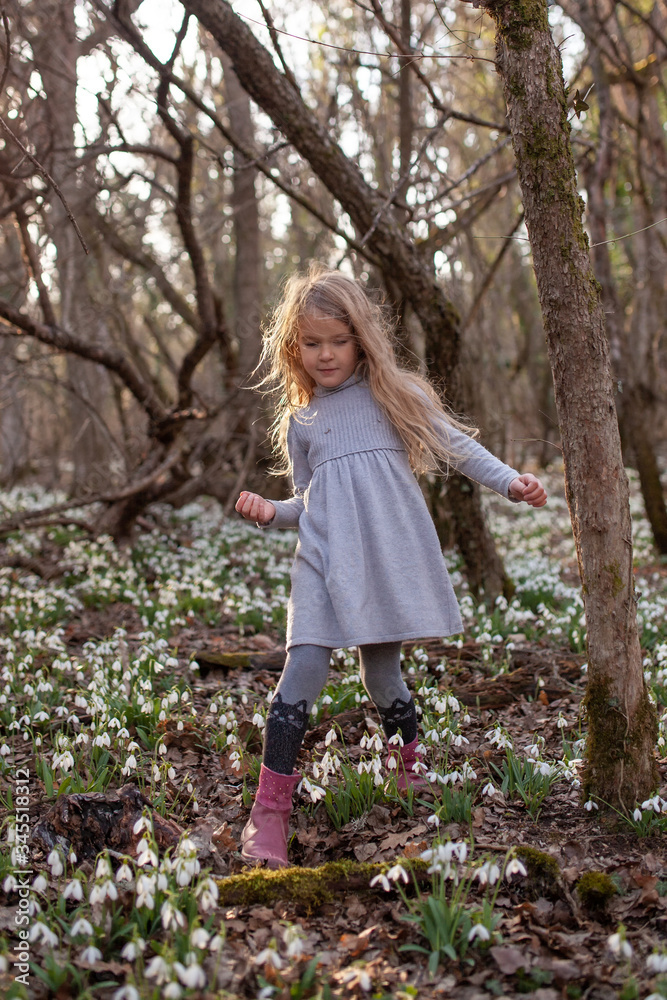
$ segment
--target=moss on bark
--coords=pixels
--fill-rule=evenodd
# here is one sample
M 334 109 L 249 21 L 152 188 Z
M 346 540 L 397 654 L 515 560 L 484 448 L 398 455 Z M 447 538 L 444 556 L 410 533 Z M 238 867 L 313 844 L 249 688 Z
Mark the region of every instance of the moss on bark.
M 275 870 L 258 868 L 218 880 L 220 905 L 271 905 L 279 900 L 297 903 L 311 912 L 323 904 L 340 898 L 348 892 L 374 892 L 370 887 L 370 881 L 374 876 L 386 872 L 396 861 L 378 864 L 340 860 L 315 868 L 292 867 Z M 426 877 L 427 864 L 417 858 L 406 862 L 406 868 L 412 871 L 418 882 Z
M 631 719 L 627 718 L 618 697 L 612 692 L 612 681 L 608 678 L 595 679 L 590 676 L 583 704 L 588 718 L 588 734 L 585 760 L 586 764 L 583 785 L 583 798 L 588 799 L 592 793 L 604 803 L 630 813 L 637 801 L 650 795 L 659 783 L 654 753 L 658 732 L 656 711 L 645 688 L 641 702 Z

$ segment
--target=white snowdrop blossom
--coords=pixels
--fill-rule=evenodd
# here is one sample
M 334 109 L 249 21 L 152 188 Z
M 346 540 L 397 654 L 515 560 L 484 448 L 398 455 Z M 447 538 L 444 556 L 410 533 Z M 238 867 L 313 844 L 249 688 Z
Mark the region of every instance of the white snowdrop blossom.
M 127 984 L 115 992 L 112 997 L 112 1000 L 140 1000 L 140 995 L 136 988 L 129 984 Z
M 490 932 L 483 924 L 475 924 L 468 933 L 468 942 L 472 942 L 476 937 L 481 941 L 486 941 L 490 940 Z
M 655 952 L 646 957 L 646 967 L 649 972 L 656 973 L 660 973 L 667 972 L 667 952 L 659 953 Z
M 631 944 L 626 940 L 625 930 L 622 925 L 616 933 L 609 936 L 607 940 L 607 949 L 618 959 L 630 959 L 633 954 L 633 949 Z
M 47 858 L 47 863 L 50 867 L 52 876 L 56 878 L 63 874 L 64 869 L 60 852 L 54 849 L 49 854 Z
M 160 912 L 162 925 L 164 929 L 168 929 L 171 923 L 181 928 L 185 927 L 187 923 L 185 915 L 172 905 L 169 901 L 165 901 L 162 905 Z
M 287 958 L 300 959 L 304 952 L 304 941 L 305 935 L 302 928 L 298 925 L 293 925 L 289 924 L 285 929 L 283 936 L 287 951 Z
M 491 886 L 495 884 L 500 878 L 500 869 L 495 862 L 487 861 L 476 871 L 475 875 L 482 886 L 488 884 Z
M 598 805 L 590 798 L 584 805 L 584 809 L 590 812 L 593 809 L 598 810 Z
M 132 870 L 127 863 L 124 862 L 118 869 L 116 873 L 115 878 L 117 882 L 131 881 L 133 877 L 133 873 Z
M 30 929 L 28 938 L 30 942 L 37 942 L 41 940 L 47 947 L 52 948 L 57 947 L 59 940 L 57 935 L 40 920 L 34 923 Z
M 488 782 L 482 789 L 482 795 L 485 796 L 491 797 L 495 795 L 497 790 L 492 782 Z
M 205 972 L 201 966 L 195 963 L 185 966 L 179 962 L 174 962 L 174 968 L 177 973 L 179 979 L 184 986 L 191 989 L 202 989 L 206 986 L 207 980 Z
M 193 948 L 205 949 L 210 941 L 210 934 L 202 927 L 197 927 L 190 933 L 190 942 Z
M 93 964 L 101 960 L 103 956 L 101 951 L 97 947 L 90 945 L 82 951 L 79 957 L 82 962 Z
M 504 876 L 508 878 L 515 875 L 527 876 L 527 871 L 522 862 L 515 858 L 512 858 L 507 865 Z
M 69 933 L 69 937 L 75 937 L 80 935 L 90 937 L 93 935 L 93 927 L 88 920 L 83 917 L 79 917 L 71 927 Z
M 83 898 L 83 888 L 80 880 L 76 879 L 68 883 L 63 892 L 63 898 L 67 900 L 71 899 L 77 901 L 81 901 Z
M 161 955 L 156 955 L 151 960 L 145 970 L 145 975 L 149 978 L 154 979 L 159 986 L 170 981 L 172 977 L 172 970 L 170 966 Z
M 199 885 L 196 891 L 199 902 L 200 909 L 205 913 L 214 910 L 218 901 L 219 892 L 218 887 L 214 880 L 210 877 L 203 880 Z
M 32 884 L 32 890 L 38 893 L 44 894 L 48 888 L 48 880 L 42 875 L 38 875 L 34 880 Z
M 274 938 L 271 943 L 274 947 L 269 946 L 261 951 L 254 959 L 254 963 L 257 965 L 267 965 L 277 970 L 282 969 L 283 963 L 275 947 L 276 943 Z
M 638 808 L 636 808 L 633 813 L 633 818 L 635 822 L 640 822 L 642 819 L 642 811 Z

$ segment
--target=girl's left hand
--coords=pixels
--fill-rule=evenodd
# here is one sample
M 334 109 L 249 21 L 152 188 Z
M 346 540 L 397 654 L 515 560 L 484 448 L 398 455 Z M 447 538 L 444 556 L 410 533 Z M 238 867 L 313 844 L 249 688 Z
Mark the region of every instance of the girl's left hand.
M 510 494 L 518 500 L 522 500 L 534 507 L 543 507 L 547 502 L 547 492 L 539 479 L 531 473 L 521 475 L 510 483 L 509 490 Z

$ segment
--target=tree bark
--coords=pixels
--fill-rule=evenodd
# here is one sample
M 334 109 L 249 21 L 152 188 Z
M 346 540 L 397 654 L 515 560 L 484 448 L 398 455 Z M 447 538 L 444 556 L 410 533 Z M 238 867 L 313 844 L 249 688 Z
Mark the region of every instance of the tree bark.
M 622 461 L 602 303 L 589 258 L 588 241 L 581 222 L 582 206 L 577 190 L 560 56 L 549 31 L 546 0 L 475 0 L 492 14 L 497 30 L 497 68 L 503 83 L 554 381 L 556 405 L 562 432 L 566 492 L 575 538 L 586 613 L 588 642 L 588 687 L 585 702 L 589 717 L 584 792 L 620 809 L 631 810 L 635 802 L 648 796 L 658 783 L 654 752 L 657 733 L 656 713 L 645 687 L 636 618 L 628 485 Z
M 261 252 L 260 247 L 259 209 L 255 186 L 258 170 L 250 164 L 242 153 L 234 149 L 234 169 L 231 202 L 234 214 L 234 243 L 235 247 L 234 282 L 235 333 L 238 344 L 238 372 L 242 379 L 247 378 L 257 365 L 261 344 L 260 321 L 261 316 L 260 271 Z M 223 58 L 224 80 L 229 118 L 234 133 L 251 149 L 256 145 L 249 99 L 228 59 Z
M 52 150 L 50 168 L 75 216 L 79 215 L 86 199 L 74 158 L 74 129 L 76 122 L 76 67 L 79 50 L 74 17 L 74 0 L 43 0 L 37 21 L 38 28 L 32 44 L 35 61 L 44 85 L 48 106 L 47 126 Z M 71 492 L 77 494 L 94 491 L 107 479 L 110 456 L 107 437 L 91 417 L 91 410 L 84 401 L 105 401 L 111 394 L 105 371 L 68 354 L 67 361 L 68 378 L 77 391 L 68 395 L 72 467 Z M 89 281 L 94 265 L 86 258 L 65 208 L 54 192 L 50 196 L 53 225 L 53 241 L 56 246 L 59 296 L 58 321 L 63 328 L 76 332 L 93 342 L 104 343 L 109 341 L 101 312 L 91 292 Z
M 410 302 L 425 331 L 427 356 L 437 361 L 439 375 L 447 376 L 450 402 L 456 411 L 465 412 L 456 373 L 459 358 L 460 318 L 436 281 L 433 268 L 419 252 L 405 231 L 404 221 L 366 181 L 358 165 L 346 156 L 314 114 L 310 110 L 288 78 L 277 69 L 272 57 L 225 0 L 184 0 L 183 5 L 213 36 L 230 58 L 241 85 L 308 162 L 317 176 L 349 215 L 368 249 L 374 253 Z M 456 539 L 466 559 L 465 538 L 473 536 L 479 539 L 484 561 L 478 560 L 475 572 L 480 576 L 484 592 L 492 599 L 499 593 L 496 572 L 491 565 L 500 561 L 481 508 L 479 488 L 475 485 L 465 496 L 466 503 L 454 505 Z
M 612 169 L 614 156 L 614 117 L 608 80 L 599 50 L 592 44 L 590 59 L 600 115 L 600 135 L 595 159 L 586 169 L 586 182 L 588 197 L 588 220 L 593 243 L 592 254 L 596 277 L 599 281 L 606 319 L 606 328 L 613 358 L 617 358 L 616 373 L 622 394 L 617 400 L 617 410 L 624 438 L 629 445 L 639 477 L 640 487 L 656 548 L 662 554 L 667 554 L 667 511 L 656 455 L 646 414 L 646 406 L 633 345 L 629 344 L 629 334 L 625 326 L 613 274 L 608 241 L 608 203 L 605 195 Z M 587 34 L 592 37 L 592 25 L 586 24 Z

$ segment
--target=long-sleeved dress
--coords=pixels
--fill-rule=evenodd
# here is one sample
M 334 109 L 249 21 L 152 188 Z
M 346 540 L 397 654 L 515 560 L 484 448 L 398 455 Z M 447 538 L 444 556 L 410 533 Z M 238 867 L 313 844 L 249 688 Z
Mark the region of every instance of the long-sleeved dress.
M 288 448 L 292 465 L 294 497 L 277 503 L 271 527 L 298 527 L 298 542 L 291 574 L 291 593 L 288 607 L 287 648 L 304 643 L 336 648 L 375 643 L 452 635 L 462 630 L 460 613 L 436 532 L 400 435 L 373 398 L 367 384 L 353 376 L 334 389 L 318 387 L 310 404 L 291 417 L 288 433 Z M 448 426 L 450 449 L 466 456 L 451 463 L 463 474 L 509 499 L 508 486 L 519 474 L 466 435 Z

